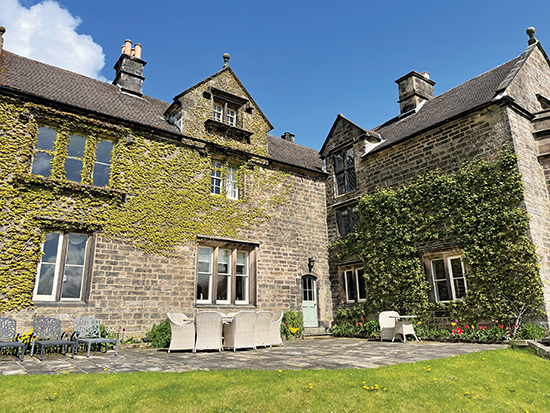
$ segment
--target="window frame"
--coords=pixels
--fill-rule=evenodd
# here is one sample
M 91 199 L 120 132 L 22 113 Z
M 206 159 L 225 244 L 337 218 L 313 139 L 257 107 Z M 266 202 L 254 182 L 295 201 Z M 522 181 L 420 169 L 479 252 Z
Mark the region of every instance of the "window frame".
M 42 258 L 38 262 L 32 300 L 37 303 L 59 303 L 63 304 L 80 303 L 85 303 L 88 301 L 93 267 L 93 256 L 95 248 L 95 234 L 86 232 L 76 231 L 62 231 L 53 229 L 46 231 L 46 234 L 55 233 L 59 234 L 53 280 L 52 291 L 50 295 L 38 295 L 38 290 L 40 282 L 40 276 L 43 263 Z M 65 272 L 67 267 L 76 266 L 67 262 L 70 234 L 82 235 L 86 235 L 85 250 L 83 255 L 84 261 L 82 265 L 82 275 L 80 285 L 80 293 L 78 298 L 62 298 Z M 44 253 L 45 240 L 40 247 L 42 253 Z
M 234 243 L 219 243 L 206 241 L 199 244 L 197 250 L 196 272 L 195 303 L 196 307 L 205 306 L 246 306 L 255 305 L 255 293 L 256 265 L 257 247 L 253 246 Z M 199 269 L 199 255 L 200 249 L 207 249 L 210 251 L 211 263 L 209 277 L 209 297 L 201 299 L 198 298 L 198 283 L 200 274 Z M 221 250 L 229 250 L 229 273 L 219 273 L 220 253 Z M 219 274 L 227 277 L 227 299 L 218 299 L 218 290 Z M 237 299 L 236 283 L 239 277 L 244 278 L 244 300 Z M 238 257 L 238 253 L 245 253 L 245 271 L 243 275 L 237 273 Z
M 333 153 L 334 183 L 335 187 L 334 190 L 335 196 L 340 196 L 358 189 L 357 188 L 357 178 L 355 168 L 355 154 L 354 147 L 350 146 Z M 344 186 L 342 192 L 340 192 L 339 177 L 343 177 Z M 338 165 L 338 157 L 341 157 L 343 161 L 343 167 L 340 169 Z M 348 164 L 348 154 L 351 150 L 351 156 L 352 162 Z M 353 181 L 351 178 L 353 175 Z
M 210 195 L 223 196 L 228 199 L 233 200 L 239 200 L 241 193 L 241 189 L 239 186 L 239 171 L 238 167 L 215 159 L 210 162 Z
M 462 251 L 458 248 L 453 248 L 449 250 L 425 253 L 422 258 L 429 283 L 432 288 L 430 292 L 430 297 L 433 302 L 440 303 L 461 302 L 468 292 L 468 286 L 467 277 L 468 269 L 463 259 Z M 436 278 L 435 261 L 442 261 L 445 278 Z M 460 260 L 462 274 L 459 276 L 453 273 L 452 265 L 452 261 L 458 259 Z M 440 299 L 440 294 L 438 286 L 439 283 L 445 283 L 446 288 L 450 299 Z M 455 284 L 457 281 L 463 283 L 464 290 L 464 294 L 458 297 Z
M 216 121 L 233 127 L 237 127 L 237 123 L 239 110 L 238 106 L 218 98 L 213 98 L 212 115 L 212 119 Z M 222 110 L 216 110 L 216 108 L 220 108 Z
M 352 267 L 345 267 L 341 268 L 343 280 L 345 298 L 345 302 L 349 304 L 356 303 L 363 303 L 367 301 L 366 291 L 366 287 L 364 279 L 364 270 L 363 266 L 354 266 Z M 353 287 L 355 290 L 355 297 L 350 297 L 350 278 L 351 278 Z M 363 279 L 362 283 L 358 280 Z M 363 293 L 363 297 L 361 297 L 361 292 Z
M 344 237 L 354 232 L 356 226 L 358 226 L 360 217 L 359 213 L 359 209 L 357 204 L 351 204 L 336 210 L 336 216 L 337 232 L 340 237 Z M 346 233 L 346 228 L 350 229 Z M 346 226 L 346 221 L 347 221 L 348 228 Z M 347 217 L 344 216 L 347 215 Z
M 106 137 L 91 135 L 81 130 L 68 130 L 61 128 L 57 128 L 47 124 L 39 124 L 37 136 L 30 167 L 30 174 L 52 179 L 60 179 L 79 184 L 89 184 L 85 181 L 90 181 L 90 185 L 100 187 L 109 187 L 109 183 L 111 176 L 115 145 L 115 140 Z M 39 136 L 42 129 L 49 129 L 55 133 L 52 149 L 46 149 L 39 147 Z M 103 186 L 99 186 L 94 183 L 95 179 L 95 173 L 97 165 L 108 166 L 109 174 L 107 178 L 107 184 Z M 102 141 L 110 142 L 112 146 L 110 151 L 109 164 L 97 160 L 97 155 L 99 146 Z M 73 155 L 68 153 L 73 136 L 76 136 L 84 139 L 84 146 L 82 156 Z M 46 154 L 49 158 L 49 163 L 48 176 L 42 174 L 35 170 L 36 161 L 39 154 Z M 69 179 L 66 167 L 68 162 L 75 162 L 80 162 L 80 181 L 76 181 Z M 52 164 L 58 160 L 62 160 L 63 172 L 63 176 L 51 176 L 57 172 L 52 170 Z M 93 159 L 93 162 L 86 162 L 86 159 Z

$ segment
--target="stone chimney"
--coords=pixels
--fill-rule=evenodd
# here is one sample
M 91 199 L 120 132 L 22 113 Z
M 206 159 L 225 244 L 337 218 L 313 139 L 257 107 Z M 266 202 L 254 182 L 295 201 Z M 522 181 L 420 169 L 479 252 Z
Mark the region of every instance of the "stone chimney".
M 282 139 L 290 142 L 294 142 L 294 139 L 295 135 L 290 133 L 291 132 L 285 132 L 281 137 Z
M 0 26 L 0 57 L 3 49 L 3 34 L 4 34 L 6 30 L 4 26 Z
M 413 110 L 417 109 L 422 102 L 432 99 L 434 96 L 433 86 L 436 85 L 434 81 L 430 80 L 428 72 L 420 73 L 413 71 L 395 81 L 398 84 L 399 94 L 400 113 L 403 114 Z
M 142 96 L 142 88 L 144 79 L 143 74 L 143 69 L 147 62 L 141 60 L 141 44 L 137 43 L 132 48 L 132 42 L 127 39 L 122 47 L 122 53 L 114 67 L 116 74 L 113 84 L 120 88 L 121 90 L 138 96 Z

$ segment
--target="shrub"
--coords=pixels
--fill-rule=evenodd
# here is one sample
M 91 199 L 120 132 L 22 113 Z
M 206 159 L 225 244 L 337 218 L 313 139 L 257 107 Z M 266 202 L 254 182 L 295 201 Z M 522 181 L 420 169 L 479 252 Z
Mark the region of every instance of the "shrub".
M 303 315 L 299 312 L 295 312 L 291 310 L 284 313 L 281 324 L 281 336 L 287 338 L 285 339 L 290 340 L 303 337 Z
M 530 323 L 523 323 L 519 328 L 517 333 L 516 338 L 520 339 L 535 340 L 541 339 L 545 336 L 546 332 L 544 329 L 537 325 Z
M 158 325 L 158 326 L 154 324 L 151 330 L 147 335 L 147 339 L 151 344 L 152 347 L 159 348 L 164 348 L 169 346 L 171 338 L 171 329 L 168 318 L 166 319 Z

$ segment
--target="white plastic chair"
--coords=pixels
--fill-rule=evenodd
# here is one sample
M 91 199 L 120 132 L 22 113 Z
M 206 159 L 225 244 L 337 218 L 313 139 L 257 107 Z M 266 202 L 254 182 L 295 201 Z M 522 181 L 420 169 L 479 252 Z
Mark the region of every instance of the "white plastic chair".
M 394 311 L 384 311 L 379 314 L 380 333 L 380 337 L 381 341 L 386 340 L 391 340 L 393 341 L 396 323 L 396 321 L 399 316 L 398 312 Z

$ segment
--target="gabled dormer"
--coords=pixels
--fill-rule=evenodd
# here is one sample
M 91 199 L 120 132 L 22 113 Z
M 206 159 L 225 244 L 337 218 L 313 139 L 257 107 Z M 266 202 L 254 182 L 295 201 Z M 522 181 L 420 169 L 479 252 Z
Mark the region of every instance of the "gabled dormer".
M 200 82 L 174 97 L 172 105 L 165 111 L 165 117 L 180 129 L 183 134 L 189 136 L 212 142 L 235 149 L 262 155 L 267 155 L 267 133 L 274 128 L 228 64 L 229 54 L 224 54 L 224 67 L 218 72 Z

